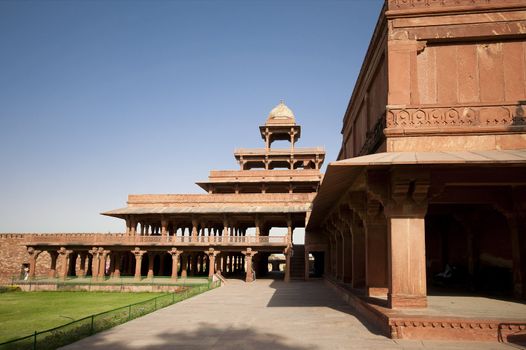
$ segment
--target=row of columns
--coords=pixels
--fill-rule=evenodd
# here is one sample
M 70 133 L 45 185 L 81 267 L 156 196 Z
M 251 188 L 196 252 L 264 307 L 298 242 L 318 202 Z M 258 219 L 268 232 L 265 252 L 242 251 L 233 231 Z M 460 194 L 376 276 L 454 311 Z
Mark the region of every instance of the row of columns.
M 283 158 L 277 159 L 269 159 L 266 155 L 264 158 L 255 160 L 249 160 L 241 158 L 239 161 L 241 170 L 249 170 L 253 168 L 257 168 L 260 166 L 248 166 L 255 163 L 262 165 L 265 170 L 270 170 L 274 169 L 271 163 L 277 163 L 281 164 L 287 162 L 289 170 L 294 170 L 297 163 L 300 163 L 304 169 L 312 169 L 319 170 L 323 162 L 323 158 L 316 155 L 315 159 L 301 160 L 295 159 L 294 155 L 290 155 L 287 159 Z M 279 166 L 276 168 L 280 168 L 283 166 Z
M 196 218 L 191 219 L 191 226 L 184 225 L 179 227 L 175 221 L 162 218 L 156 223 L 150 223 L 132 216 L 126 218 L 126 231 L 127 235 L 150 235 L 177 236 L 180 229 L 180 236 L 190 236 L 194 237 L 205 236 L 246 236 L 247 228 L 234 227 L 231 221 L 227 217 L 223 218 L 223 223 L 222 227 L 212 226 L 208 226 L 202 223 Z M 255 232 L 256 236 L 265 235 L 269 234 L 270 228 L 265 226 L 265 220 L 256 214 L 254 221 Z M 292 219 L 290 213 L 286 219 L 288 229 L 292 227 Z M 140 223 L 141 227 L 140 232 L 136 229 Z
M 148 267 L 147 278 L 154 278 L 154 264 L 156 253 L 161 253 L 159 273 L 163 275 L 164 261 L 164 253 L 168 253 L 172 258 L 172 269 L 171 278 L 177 281 L 179 266 L 181 270 L 181 277 L 187 277 L 189 270 L 191 275 L 201 272 L 207 271 L 210 278 L 218 271 L 229 273 L 246 272 L 245 281 L 250 282 L 254 280 L 254 274 L 252 264 L 252 259 L 258 253 L 250 247 L 238 253 L 232 252 L 222 252 L 214 248 L 210 248 L 201 252 L 191 251 L 184 254 L 183 250 L 173 247 L 169 250 L 164 252 L 147 250 L 137 247 L 129 252 L 134 259 L 135 267 L 134 276 L 137 281 L 141 279 L 142 262 L 144 254 L 148 253 Z M 107 275 L 117 278 L 121 276 L 122 269 L 131 274 L 132 263 L 131 259 L 123 259 L 123 251 L 113 251 L 100 247 L 95 247 L 90 250 L 77 252 L 62 246 L 57 250 L 46 250 L 50 257 L 49 277 L 56 277 L 65 278 L 69 275 L 75 275 L 83 277 L 89 274 L 94 278 L 103 278 Z M 28 247 L 29 261 L 29 278 L 35 277 L 37 258 L 45 250 L 40 250 L 33 247 Z M 57 272 L 57 262 L 60 257 L 62 261 L 61 269 Z M 76 271 L 77 258 L 80 258 L 78 271 Z
M 425 234 L 424 219 L 427 209 L 427 192 L 430 182 L 424 177 L 417 177 L 410 179 L 394 179 L 383 173 L 368 173 L 368 191 L 349 192 L 339 206 L 332 213 L 324 223 L 323 229 L 328 238 L 330 250 L 329 272 L 334 279 L 350 284 L 355 288 L 364 288 L 369 296 L 387 295 L 389 307 L 427 307 L 425 252 Z M 390 191 L 384 192 L 386 183 L 390 184 Z

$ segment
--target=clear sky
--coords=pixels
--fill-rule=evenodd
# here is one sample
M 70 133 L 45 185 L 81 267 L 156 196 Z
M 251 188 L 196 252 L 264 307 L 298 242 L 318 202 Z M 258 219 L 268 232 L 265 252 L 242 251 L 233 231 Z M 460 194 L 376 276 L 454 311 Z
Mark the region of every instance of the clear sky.
M 262 147 L 258 126 L 264 123 L 269 112 L 282 98 L 293 111 L 302 127 L 302 136 L 297 147 L 325 146 L 328 163 L 336 158 L 341 141 L 342 120 L 382 5 L 382 0 L 212 1 L 0 1 L 0 232 L 123 232 L 123 220 L 101 216 L 100 212 L 125 206 L 129 193 L 205 193 L 193 182 L 206 179 L 210 169 L 239 169 L 232 152 L 238 147 Z

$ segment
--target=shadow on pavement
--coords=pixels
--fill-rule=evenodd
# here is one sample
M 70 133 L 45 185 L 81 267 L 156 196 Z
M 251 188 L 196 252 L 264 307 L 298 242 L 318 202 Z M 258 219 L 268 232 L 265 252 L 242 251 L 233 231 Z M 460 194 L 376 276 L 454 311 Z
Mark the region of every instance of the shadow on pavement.
M 240 327 L 220 328 L 208 323 L 199 323 L 199 331 L 179 331 L 175 330 L 159 334 L 154 338 L 149 336 L 147 344 L 131 343 L 127 343 L 121 339 L 115 339 L 109 333 L 102 337 L 90 342 L 88 346 L 84 345 L 82 341 L 69 345 L 68 349 L 83 349 L 87 347 L 90 349 L 158 349 L 204 349 L 208 348 L 217 349 L 262 349 L 266 350 L 270 349 L 275 350 L 309 350 L 315 348 L 286 344 L 282 336 L 270 333 L 260 333 L 249 327 Z
M 325 285 L 322 281 L 294 282 L 286 283 L 282 281 L 274 281 L 269 285 L 276 290 L 266 307 L 327 307 L 353 316 L 357 319 L 366 327 L 368 331 L 376 335 L 386 336 L 380 330 L 372 325 L 351 306 L 344 301 L 334 292 Z M 309 284 L 309 288 L 300 288 L 306 284 Z

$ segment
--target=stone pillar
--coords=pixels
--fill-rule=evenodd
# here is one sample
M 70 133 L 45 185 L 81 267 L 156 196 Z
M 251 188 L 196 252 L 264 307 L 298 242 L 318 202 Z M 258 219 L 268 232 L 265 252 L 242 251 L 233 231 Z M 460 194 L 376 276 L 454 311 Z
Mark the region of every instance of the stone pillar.
M 151 251 L 149 251 L 148 254 L 148 269 L 147 278 L 151 279 L 154 277 L 154 273 L 153 268 L 154 270 L 154 265 L 155 253 Z
M 344 275 L 344 255 L 345 245 L 344 236 L 339 226 L 334 224 L 333 226 L 335 234 L 336 242 L 337 256 L 336 279 L 340 281 L 343 281 Z
M 192 229 L 191 236 L 193 237 L 197 237 L 198 235 L 198 220 L 196 219 L 192 219 Z
M 81 252 L 79 253 L 80 261 L 79 266 L 78 277 L 85 277 L 86 273 L 86 260 L 87 256 L 86 252 Z
M 427 209 L 427 197 L 430 184 L 429 175 L 417 169 L 406 169 L 402 172 L 395 168 L 388 173 L 380 172 L 368 174 L 373 179 L 368 179 L 371 183 L 372 192 L 382 201 L 387 224 L 388 289 L 388 304 L 390 308 L 427 307 L 426 284 L 425 236 L 425 216 Z M 388 192 L 384 192 L 387 186 Z
M 292 247 L 289 245 L 284 251 L 286 261 L 285 272 L 284 281 L 286 282 L 290 282 L 290 263 L 292 251 Z
M 260 236 L 261 230 L 261 219 L 259 215 L 257 214 L 256 213 L 255 222 L 255 236 L 258 237 Z
M 388 300 L 390 308 L 401 307 L 427 307 L 426 294 L 425 245 L 425 224 L 424 217 L 404 217 L 389 217 L 388 222 L 389 281 L 389 289 Z
M 366 291 L 368 296 L 386 296 L 388 284 L 387 277 L 387 223 L 381 211 L 380 203 L 374 201 L 368 208 L 365 229 L 365 265 L 366 269 L 365 274 L 365 279 Z
M 147 251 L 142 250 L 141 251 L 139 247 L 136 247 L 135 249 L 131 251 L 135 258 L 135 272 L 134 276 L 135 280 L 140 280 L 141 278 L 141 274 L 142 258 L 145 252 Z
M 99 248 L 95 247 L 93 247 L 91 251 L 90 249 L 89 252 L 92 256 L 92 260 L 91 273 L 92 278 L 97 278 L 99 274 Z
M 179 250 L 176 249 L 178 248 L 173 247 L 172 249 L 167 252 L 172 256 L 172 272 L 171 277 L 173 281 L 177 281 L 178 268 L 179 258 L 183 251 Z
M 50 265 L 50 269 L 48 273 L 48 276 L 54 278 L 57 276 L 56 267 L 57 263 L 58 253 L 55 251 L 48 251 L 51 260 Z
M 365 284 L 365 264 L 366 266 L 365 257 L 365 229 L 362 221 L 360 217 L 354 212 L 353 219 L 351 224 L 352 240 L 352 288 L 362 288 Z
M 342 251 L 343 261 L 343 270 L 342 277 L 344 283 L 351 283 L 353 275 L 352 274 L 353 269 L 352 262 L 352 253 L 353 249 L 352 244 L 351 223 L 352 219 L 348 217 L 353 213 L 349 211 L 342 211 L 341 214 L 341 219 L 339 223 L 339 226 L 342 237 L 343 243 Z
M 293 239 L 292 235 L 293 235 L 292 219 L 290 214 L 288 214 L 287 221 L 287 242 L 290 244 L 292 244 L 292 239 Z
M 66 279 L 69 265 L 69 261 L 70 255 L 72 252 L 72 250 L 69 250 L 64 247 L 61 247 L 57 252 L 61 257 L 62 263 L 61 270 L 59 275 L 61 279 Z
M 38 256 L 41 252 L 41 250 L 37 250 L 32 247 L 27 247 L 27 251 L 29 255 L 29 278 L 34 278 L 35 276 L 36 268 L 36 264 Z
M 133 218 L 131 218 L 130 221 L 131 226 L 130 229 L 130 234 L 131 236 L 135 236 L 136 234 L 137 225 L 137 221 Z
M 121 252 L 115 252 L 113 256 L 113 277 L 118 278 L 120 278 L 121 274 L 121 259 L 122 257 Z
M 106 259 L 108 255 L 109 253 L 110 255 L 110 250 L 105 250 L 101 248 L 100 247 L 99 254 L 99 262 L 100 264 L 99 269 L 99 273 L 98 275 L 100 279 L 104 279 L 106 270 Z
M 167 231 L 168 221 L 166 219 L 162 219 L 161 222 L 161 235 L 164 237 L 168 236 L 167 235 Z
M 127 235 L 131 235 L 131 220 L 128 218 L 125 219 L 126 225 L 126 233 Z
M 213 249 L 215 248 L 210 248 L 204 252 L 207 255 L 208 259 L 208 277 L 213 277 L 213 276 L 215 273 L 215 262 L 216 256 L 221 252 Z
M 257 251 L 253 251 L 250 247 L 244 251 L 240 252 L 245 255 L 246 273 L 246 277 L 245 281 L 248 282 L 253 282 L 254 280 L 254 272 L 252 266 L 252 259 L 255 254 L 257 254 Z

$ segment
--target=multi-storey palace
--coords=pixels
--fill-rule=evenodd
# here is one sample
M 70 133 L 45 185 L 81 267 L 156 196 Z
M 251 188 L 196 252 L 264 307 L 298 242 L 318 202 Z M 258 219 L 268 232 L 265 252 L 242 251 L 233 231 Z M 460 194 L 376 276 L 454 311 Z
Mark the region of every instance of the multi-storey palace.
M 342 145 L 337 161 L 330 163 L 321 182 L 320 166 L 324 160 L 324 150 L 295 148 L 300 131 L 293 114 L 282 102 L 273 110 L 260 130 L 266 148 L 237 150 L 234 154 L 240 165 L 239 171 L 212 171 L 208 181 L 198 183 L 209 194 L 197 195 L 129 195 L 128 207 L 103 213 L 126 220 L 126 234 L 2 235 L 2 246 L 19 244 L 18 248 L 4 250 L 0 265 L 3 275 L 17 273 L 22 262 L 31 264 L 30 274 L 56 274 L 57 259 L 62 263 L 59 275 L 133 275 L 137 278 L 159 275 L 179 276 L 219 270 L 227 274 L 245 271 L 247 282 L 253 279 L 253 267 L 261 274 L 266 272 L 269 253 L 285 253 L 286 268 L 285 279 L 322 274 L 325 281 L 343 294 L 347 301 L 389 337 L 498 340 L 526 331 L 526 318 L 499 314 L 498 306 L 478 318 L 465 312 L 463 297 L 448 305 L 432 306 L 431 290 L 445 291 L 449 298 L 466 295 L 486 295 L 492 301 L 504 297 L 518 300 L 517 310 L 526 298 L 526 6 L 524 0 L 386 0 L 380 15 L 342 123 Z M 305 227 L 305 246 L 292 245 L 292 232 L 295 227 Z M 289 149 L 271 149 L 274 140 L 290 140 Z M 277 236 L 269 234 L 272 227 L 287 227 L 287 235 Z M 313 259 L 318 271 L 309 270 L 309 259 Z
M 284 279 L 290 280 L 290 263 L 293 229 L 299 227 L 305 227 L 306 216 L 321 179 L 320 168 L 324 160 L 325 152 L 322 148 L 299 148 L 294 145 L 300 137 L 301 127 L 295 121 L 294 113 L 281 101 L 270 113 L 265 124 L 259 128 L 266 147 L 258 149 L 237 149 L 235 155 L 241 170 L 211 171 L 208 181 L 198 183 L 208 194 L 129 195 L 127 207 L 110 211 L 102 214 L 123 219 L 127 226 L 124 234 L 33 234 L 22 237 L 29 253 L 29 277 L 35 276 L 39 262 L 38 257 L 45 251 L 50 258 L 48 276 L 133 276 L 137 279 L 156 276 L 185 277 L 205 273 L 211 277 L 217 270 L 227 274 L 239 272 L 245 273 L 247 281 L 252 281 L 256 271 L 264 274 L 268 268 L 268 258 L 271 253 L 284 253 L 286 261 Z M 272 143 L 277 140 L 291 141 L 288 149 L 272 149 Z M 270 235 L 273 227 L 287 228 L 286 235 Z M 57 270 L 57 260 L 61 260 L 61 267 Z

